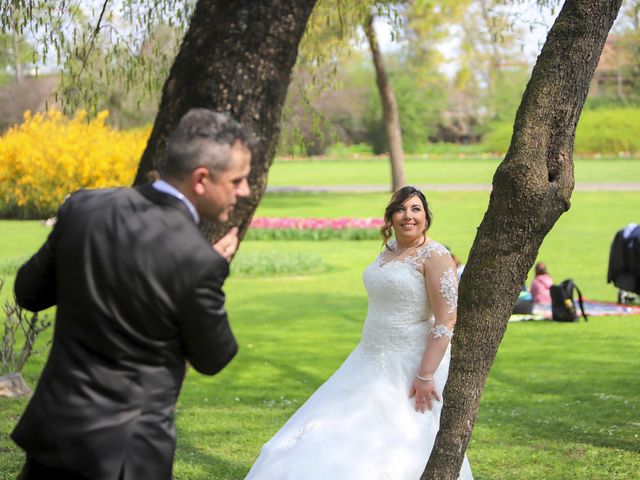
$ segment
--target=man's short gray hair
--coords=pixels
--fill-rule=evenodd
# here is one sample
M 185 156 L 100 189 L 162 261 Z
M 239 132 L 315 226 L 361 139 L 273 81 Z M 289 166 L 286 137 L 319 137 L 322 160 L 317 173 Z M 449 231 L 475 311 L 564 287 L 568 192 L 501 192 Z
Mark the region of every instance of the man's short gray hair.
M 176 129 L 172 132 L 167 141 L 165 159 L 159 167 L 160 176 L 182 179 L 189 175 L 193 170 L 199 167 L 206 167 L 214 177 L 220 172 L 227 170 L 231 165 L 231 148 L 237 141 L 250 150 L 250 134 L 248 130 L 226 113 L 217 112 L 203 108 L 195 108 L 188 111 L 181 119 Z

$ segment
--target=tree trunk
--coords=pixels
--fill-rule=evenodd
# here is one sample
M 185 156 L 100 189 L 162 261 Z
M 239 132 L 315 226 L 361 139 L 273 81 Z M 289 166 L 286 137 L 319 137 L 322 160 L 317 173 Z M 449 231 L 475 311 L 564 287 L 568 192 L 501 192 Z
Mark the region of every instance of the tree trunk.
M 498 114 L 498 107 L 496 97 L 498 86 L 501 82 L 503 78 L 502 65 L 502 56 L 498 44 L 502 43 L 502 39 L 498 38 L 496 21 L 491 15 L 490 10 L 491 6 L 488 0 L 481 0 L 480 5 L 481 15 L 484 22 L 484 28 L 488 29 L 490 43 L 489 62 L 487 73 L 487 95 L 489 99 L 488 105 L 490 110 L 489 114 L 490 118 L 495 118 Z
M 376 79 L 381 101 L 383 112 L 383 121 L 388 141 L 392 178 L 392 190 L 394 191 L 405 185 L 404 166 L 404 157 L 398 109 L 397 104 L 393 90 L 388 78 L 381 53 L 379 49 L 377 38 L 373 25 L 373 16 L 369 16 L 365 22 L 364 29 L 369 44 L 376 73 Z
M 0 377 L 0 398 L 19 398 L 31 396 L 32 391 L 20 373 L 16 372 L 12 372 L 1 376 Z
M 509 151 L 495 173 L 489 207 L 478 230 L 460 286 L 458 322 L 453 340 L 449 379 L 444 392 L 444 405 L 439 433 L 422 479 L 457 479 L 459 471 L 475 420 L 482 390 L 522 284 L 535 260 L 540 244 L 562 213 L 568 210 L 574 184 L 572 154 L 576 125 L 606 38 L 620 7 L 621 0 L 567 0 L 548 35 L 525 92 L 515 120 L 514 131 Z
M 15 84 L 18 85 L 22 81 L 23 75 L 22 67 L 19 49 L 18 21 L 17 17 L 17 13 L 14 9 L 13 14 L 12 44 L 13 49 L 14 73 Z
M 224 225 L 203 225 L 203 229 L 211 240 L 215 240 L 232 225 L 239 226 L 242 237 L 265 190 L 268 171 L 274 156 L 280 130 L 281 113 L 298 51 L 298 47 L 310 14 L 317 0 L 272 0 L 260 2 L 249 0 L 198 0 L 187 32 L 164 86 L 160 106 L 149 141 L 140 163 L 134 184 L 139 184 L 149 181 L 163 158 L 167 138 L 179 120 L 192 107 L 202 107 L 229 112 L 240 122 L 252 128 L 259 140 L 253 152 L 249 182 L 251 189 L 250 197 L 239 201 L 229 222 Z

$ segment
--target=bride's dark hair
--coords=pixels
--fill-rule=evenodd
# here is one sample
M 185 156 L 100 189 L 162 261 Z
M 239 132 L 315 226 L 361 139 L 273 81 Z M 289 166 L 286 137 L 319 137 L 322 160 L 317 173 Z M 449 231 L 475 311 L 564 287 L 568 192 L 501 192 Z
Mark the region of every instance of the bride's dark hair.
M 428 203 L 423 193 L 418 189 L 412 186 L 405 186 L 394 192 L 389 203 L 385 209 L 384 218 L 385 224 L 381 227 L 380 231 L 385 247 L 389 248 L 388 241 L 392 235 L 392 216 L 402 205 L 405 201 L 414 196 L 417 196 L 420 200 L 425 212 L 426 220 L 425 233 L 431 225 L 432 221 L 432 214 L 428 207 Z

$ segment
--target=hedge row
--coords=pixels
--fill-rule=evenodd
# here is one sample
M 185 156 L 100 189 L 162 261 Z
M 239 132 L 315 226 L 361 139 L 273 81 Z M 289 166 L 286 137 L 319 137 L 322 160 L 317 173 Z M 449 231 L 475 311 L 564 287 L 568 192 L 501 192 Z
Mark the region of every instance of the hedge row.
M 574 148 L 574 153 L 585 154 L 601 153 L 606 154 L 617 154 L 621 152 L 630 152 L 635 153 L 640 152 L 640 135 L 638 135 L 638 126 L 640 122 L 640 108 L 619 108 L 584 110 L 578 123 Z M 506 152 L 510 143 L 513 127 L 513 123 L 500 123 L 492 125 L 491 131 L 486 135 L 483 143 L 487 151 Z

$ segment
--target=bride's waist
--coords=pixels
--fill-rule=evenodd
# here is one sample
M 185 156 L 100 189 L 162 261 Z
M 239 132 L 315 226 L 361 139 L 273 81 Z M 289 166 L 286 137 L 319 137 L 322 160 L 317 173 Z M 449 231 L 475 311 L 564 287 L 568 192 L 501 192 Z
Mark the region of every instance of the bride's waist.
M 428 332 L 433 322 L 425 320 L 417 323 L 395 323 L 367 322 L 364 327 L 360 343 L 363 348 L 370 350 L 377 350 L 406 352 L 411 351 L 413 352 L 423 351 L 426 345 L 426 340 Z

